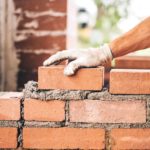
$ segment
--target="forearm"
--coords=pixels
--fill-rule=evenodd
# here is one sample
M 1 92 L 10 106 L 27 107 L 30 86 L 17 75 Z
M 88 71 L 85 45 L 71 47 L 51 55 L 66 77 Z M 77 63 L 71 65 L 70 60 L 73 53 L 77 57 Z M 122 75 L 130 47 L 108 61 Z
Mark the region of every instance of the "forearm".
M 149 17 L 135 27 L 120 37 L 111 42 L 109 45 L 112 51 L 113 56 L 114 58 L 120 56 L 142 49 L 144 49 L 150 47 L 150 17 Z

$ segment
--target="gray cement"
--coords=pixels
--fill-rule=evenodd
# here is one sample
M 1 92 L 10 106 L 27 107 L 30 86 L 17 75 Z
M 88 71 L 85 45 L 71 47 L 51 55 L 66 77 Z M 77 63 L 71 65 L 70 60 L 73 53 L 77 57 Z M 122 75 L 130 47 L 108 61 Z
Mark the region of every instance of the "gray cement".
M 0 127 L 19 127 L 20 125 L 18 121 L 0 121 Z
M 80 128 L 104 128 L 108 130 L 110 130 L 114 128 L 150 128 L 150 124 L 149 122 L 145 123 L 133 123 L 135 124 L 131 123 L 89 123 L 73 122 L 68 122 L 67 126 L 64 122 L 48 122 L 32 121 L 25 121 L 24 127 L 37 127 L 35 128 L 41 127 L 45 128 L 47 127 L 52 128 L 59 127 L 63 127 Z
M 31 81 L 29 81 L 25 86 L 25 88 L 23 92 L 25 98 L 33 98 L 39 100 L 55 100 L 53 99 L 60 100 L 80 100 L 84 99 L 99 100 L 150 100 L 150 95 L 113 95 L 109 93 L 107 88 L 103 88 L 103 90 L 101 91 L 90 91 L 72 90 L 38 90 L 38 86 L 37 82 Z

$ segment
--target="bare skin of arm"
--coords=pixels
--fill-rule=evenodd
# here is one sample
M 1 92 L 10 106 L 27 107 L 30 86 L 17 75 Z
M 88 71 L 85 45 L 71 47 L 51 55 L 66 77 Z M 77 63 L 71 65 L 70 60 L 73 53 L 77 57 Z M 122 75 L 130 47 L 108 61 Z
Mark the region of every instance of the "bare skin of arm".
M 144 49 L 150 47 L 150 17 L 149 17 L 143 21 L 132 29 L 118 38 L 111 42 L 109 45 L 112 51 L 113 56 L 114 58 L 120 56 L 142 49 Z

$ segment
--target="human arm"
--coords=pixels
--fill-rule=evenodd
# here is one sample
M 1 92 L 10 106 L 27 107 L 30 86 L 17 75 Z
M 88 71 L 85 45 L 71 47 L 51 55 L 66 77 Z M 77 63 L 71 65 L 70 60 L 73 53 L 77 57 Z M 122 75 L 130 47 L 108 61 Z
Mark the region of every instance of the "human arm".
M 139 24 L 129 31 L 118 38 L 110 42 L 109 46 L 112 51 L 113 56 L 114 58 L 120 56 L 127 54 L 131 52 L 132 52 L 143 49 L 150 47 L 150 17 L 147 18 Z

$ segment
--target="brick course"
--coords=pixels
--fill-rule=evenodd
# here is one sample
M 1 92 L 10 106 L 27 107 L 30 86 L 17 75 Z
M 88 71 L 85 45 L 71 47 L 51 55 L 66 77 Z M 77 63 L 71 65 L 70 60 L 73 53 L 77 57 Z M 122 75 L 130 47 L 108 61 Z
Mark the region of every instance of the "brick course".
M 144 101 L 133 101 L 129 100 L 123 101 L 108 101 L 90 100 L 83 100 L 79 101 L 71 101 L 70 104 L 70 121 L 73 122 L 83 122 L 102 123 L 139 123 L 146 122 L 146 108 L 145 110 L 146 105 Z
M 140 150 L 144 149 L 142 150 L 150 149 L 150 129 L 113 129 L 111 132 L 111 136 L 112 148 L 113 150 L 120 149 L 124 149 L 122 150 L 129 149 L 135 149 Z
M 38 101 L 34 99 L 25 99 L 24 106 L 24 119 L 27 120 L 44 121 L 63 121 L 65 118 L 65 102 L 63 101 L 52 100 L 50 101 Z
M 81 128 L 70 128 L 64 127 L 66 128 L 24 128 L 23 131 L 23 147 L 25 148 L 29 148 L 48 149 L 104 149 L 105 135 L 104 129 Z
M 115 94 L 150 94 L 150 70 L 131 69 L 130 69 L 112 69 L 110 73 L 110 93 Z
M 78 70 L 78 72 L 73 76 L 66 76 L 63 74 L 64 66 L 52 66 L 50 67 L 40 67 L 38 71 L 38 88 L 41 89 L 59 89 L 78 90 L 101 90 L 103 86 L 104 78 L 103 80 L 104 69 L 103 67 L 95 68 L 85 68 Z

